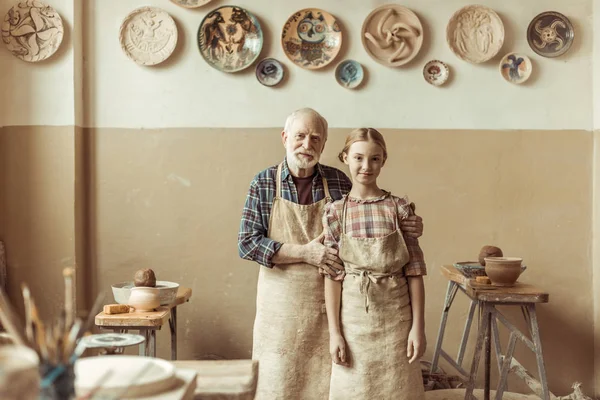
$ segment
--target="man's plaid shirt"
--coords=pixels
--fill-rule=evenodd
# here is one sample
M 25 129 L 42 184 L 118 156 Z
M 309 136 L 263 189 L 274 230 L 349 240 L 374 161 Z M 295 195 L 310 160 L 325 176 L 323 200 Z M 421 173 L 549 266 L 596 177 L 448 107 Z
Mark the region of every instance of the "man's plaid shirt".
M 273 200 L 275 196 L 277 164 L 258 173 L 252 181 L 247 196 L 242 215 L 238 238 L 238 251 L 241 258 L 254 261 L 271 269 L 273 256 L 283 244 L 272 240 L 267 237 L 269 222 Z M 313 202 L 318 202 L 324 198 L 324 192 L 322 177 L 326 178 L 332 199 L 337 200 L 350 191 L 352 185 L 350 179 L 341 171 L 335 168 L 317 164 L 312 189 Z M 297 204 L 298 200 L 298 194 L 285 158 L 282 167 L 281 185 L 282 197 Z

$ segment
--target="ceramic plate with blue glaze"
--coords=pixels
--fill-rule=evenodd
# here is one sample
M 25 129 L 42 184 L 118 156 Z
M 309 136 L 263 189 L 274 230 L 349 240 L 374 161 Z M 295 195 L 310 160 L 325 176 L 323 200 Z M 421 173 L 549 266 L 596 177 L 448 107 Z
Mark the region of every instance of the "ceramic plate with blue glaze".
M 284 68 L 282 64 L 277 60 L 273 58 L 262 59 L 257 65 L 256 68 L 256 76 L 258 81 L 262 84 L 269 87 L 275 86 L 281 82 L 285 74 Z
M 506 81 L 516 84 L 520 84 L 528 80 L 532 72 L 532 64 L 530 59 L 526 55 L 518 53 L 510 53 L 502 58 L 499 65 L 501 74 Z
M 346 88 L 353 89 L 357 87 L 362 83 L 364 76 L 364 72 L 363 68 L 360 63 L 353 60 L 343 60 L 337 67 L 335 73 L 336 79 L 340 85 Z
M 263 33 L 260 25 L 255 16 L 243 8 L 235 6 L 222 6 L 208 13 L 202 21 L 198 30 L 197 41 L 202 56 L 209 65 L 221 71 L 230 73 L 240 71 L 248 67 L 258 58 L 263 46 Z

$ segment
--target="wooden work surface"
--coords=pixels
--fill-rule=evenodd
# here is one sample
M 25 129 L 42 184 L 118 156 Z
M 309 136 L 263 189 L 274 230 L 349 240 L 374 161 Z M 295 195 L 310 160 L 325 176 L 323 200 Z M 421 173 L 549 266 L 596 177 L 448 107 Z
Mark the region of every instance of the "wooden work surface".
M 191 369 L 198 372 L 194 399 L 211 400 L 250 400 L 254 399 L 258 377 L 258 362 L 254 360 L 195 360 L 193 361 L 175 361 L 171 363 L 178 369 Z
M 95 316 L 95 323 L 97 326 L 114 327 L 125 326 L 146 327 L 160 327 L 170 318 L 170 309 L 186 302 L 191 298 L 192 292 L 191 288 L 179 287 L 175 301 L 170 306 L 162 306 L 153 312 L 135 312 L 119 314 L 107 314 L 101 312 Z
M 452 265 L 442 265 L 441 270 L 442 274 L 448 279 L 459 284 L 464 288 L 467 295 L 472 298 L 481 301 L 500 303 L 545 303 L 549 301 L 549 294 L 538 288 L 532 285 L 518 282 L 512 287 L 501 287 L 490 285 L 480 285 L 476 287 L 471 286 L 470 280 L 466 277 Z
M 128 313 L 118 314 L 105 314 L 103 311 L 96 315 L 95 320 L 96 326 L 113 327 L 160 327 L 169 319 L 170 313 L 170 307 L 162 306 L 155 311 L 149 312 L 141 312 L 137 311 Z

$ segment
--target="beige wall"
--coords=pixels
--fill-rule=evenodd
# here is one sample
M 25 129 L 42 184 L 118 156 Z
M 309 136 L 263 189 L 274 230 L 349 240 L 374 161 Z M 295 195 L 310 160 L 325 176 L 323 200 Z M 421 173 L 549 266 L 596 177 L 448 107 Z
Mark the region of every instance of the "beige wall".
M 483 244 L 498 244 L 507 254 L 523 256 L 529 268 L 521 280 L 537 284 L 550 291 L 550 304 L 538 307 L 550 386 L 556 394 L 566 394 L 573 381 L 582 381 L 587 389 L 592 388 L 593 354 L 593 297 L 591 277 L 592 134 L 580 131 L 384 131 L 391 154 L 381 179 L 382 187 L 411 196 L 427 224 L 422 243 L 431 273 L 426 280 L 428 359 L 435 342 L 446 282 L 436 269 L 444 263 L 474 258 Z M 94 157 L 91 194 L 93 273 L 100 289 L 108 291 L 111 283 L 130 279 L 136 268 L 152 267 L 160 278 L 193 287 L 192 303 L 179 308 L 180 353 L 182 358 L 204 358 L 216 355 L 228 358 L 250 357 L 255 288 L 258 265 L 237 258 L 236 237 L 241 210 L 248 185 L 256 171 L 279 161 L 283 155 L 277 129 L 185 129 L 155 130 L 87 129 Z M 457 344 L 468 303 L 459 295 L 446 343 Z M 323 162 L 342 167 L 335 159 L 347 130 L 332 130 Z M 536 371 L 533 357 L 519 345 L 518 356 L 527 368 Z M 159 356 L 168 357 L 168 333 L 164 331 L 159 334 Z M 519 312 L 507 310 L 512 318 L 521 319 Z

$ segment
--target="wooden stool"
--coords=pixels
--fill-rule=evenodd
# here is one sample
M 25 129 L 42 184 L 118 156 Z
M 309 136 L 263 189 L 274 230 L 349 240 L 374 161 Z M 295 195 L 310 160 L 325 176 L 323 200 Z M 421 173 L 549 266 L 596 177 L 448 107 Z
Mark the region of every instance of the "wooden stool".
M 484 400 L 490 400 L 491 343 L 492 337 L 500 374 L 495 400 L 501 400 L 506 389 L 508 372 L 513 368 L 521 378 L 530 375 L 525 369 L 513 356 L 516 340 L 520 340 L 534 352 L 536 356 L 540 382 L 529 379 L 525 381 L 534 392 L 544 400 L 550 400 L 536 311 L 536 303 L 548 303 L 549 294 L 531 285 L 518 283 L 513 287 L 502 287 L 475 285 L 452 265 L 441 266 L 441 272 L 449 281 L 437 340 L 431 367 L 431 373 L 436 372 L 440 355 L 468 380 L 465 400 L 477 399 L 473 394 L 482 348 L 485 347 L 484 358 L 485 377 Z M 456 360 L 452 359 L 442 348 L 442 343 L 449 310 L 459 289 L 471 299 L 468 317 L 464 329 Z M 470 374 L 462 366 L 466 346 L 476 306 L 480 306 L 481 318 Z M 495 308 L 499 305 L 520 307 L 528 324 L 532 339 L 528 338 L 503 315 Z M 498 320 L 511 332 L 506 352 L 502 354 L 498 331 Z
M 138 330 L 140 334 L 144 336 L 145 340 L 140 346 L 139 354 L 143 356 L 156 357 L 156 331 L 161 329 L 165 322 L 168 320 L 171 334 L 171 360 L 177 360 L 177 306 L 189 301 L 193 291 L 189 288 L 184 288 L 180 287 L 174 302 L 168 306 L 162 306 L 158 308 L 153 312 L 135 312 L 123 314 L 107 314 L 101 312 L 95 316 L 95 324 L 100 328 L 112 330 L 119 333 L 126 333 L 130 330 Z

